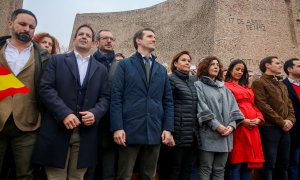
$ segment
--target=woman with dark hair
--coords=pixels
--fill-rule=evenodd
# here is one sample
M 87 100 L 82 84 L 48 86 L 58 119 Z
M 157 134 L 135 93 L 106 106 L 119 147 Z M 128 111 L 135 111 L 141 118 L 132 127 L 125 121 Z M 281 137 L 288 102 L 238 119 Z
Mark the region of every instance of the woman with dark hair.
M 197 121 L 197 93 L 193 82 L 197 81 L 197 77 L 189 75 L 191 64 L 192 59 L 188 51 L 181 51 L 174 56 L 171 63 L 170 69 L 172 73 L 169 76 L 171 88 L 172 88 L 174 105 L 174 131 L 173 135 L 176 145 L 174 148 L 169 148 L 170 150 L 171 162 L 168 162 L 170 170 L 170 173 L 168 173 L 168 180 L 190 180 L 191 171 L 193 160 L 196 159 L 196 148 L 197 141 L 196 137 Z
M 239 107 L 245 118 L 237 127 L 233 135 L 233 149 L 229 156 L 230 170 L 230 174 L 231 180 L 251 180 L 251 168 L 261 168 L 263 165 L 264 159 L 262 147 L 259 130 L 257 125 L 264 123 L 263 116 L 257 107 L 254 102 L 254 94 L 252 90 L 248 85 L 249 84 L 248 79 L 249 76 L 247 67 L 245 63 L 240 59 L 236 59 L 231 62 L 228 68 L 228 71 L 225 77 L 225 86 L 232 92 L 235 97 Z
M 197 114 L 199 125 L 199 131 L 200 143 L 198 145 L 199 180 L 207 180 L 211 179 L 216 180 L 223 180 L 226 162 L 228 157 L 228 153 L 232 150 L 232 133 L 235 128 L 237 123 L 244 119 L 244 117 L 239 109 L 235 99 L 230 90 L 225 87 L 222 78 L 222 66 L 220 60 L 214 56 L 208 56 L 199 61 L 197 72 L 199 79 L 195 84 L 198 96 L 198 114 Z
M 188 51 L 181 51 L 174 56 L 171 62 L 170 69 L 171 73 L 169 76 L 170 83 L 172 90 L 174 106 L 174 128 L 173 137 L 175 141 L 176 146 L 172 147 L 162 146 L 161 150 L 160 163 L 160 179 L 167 180 L 190 180 L 192 165 L 196 158 L 197 142 L 196 136 L 197 124 L 197 93 L 193 82 L 197 81 L 197 77 L 189 75 L 192 58 Z
M 34 34 L 33 40 L 38 43 L 41 47 L 42 48 L 48 50 L 49 54 L 56 54 L 60 53 L 60 49 L 58 40 L 53 36 L 48 33 L 46 33 L 42 32 L 44 33 L 39 33 L 35 35 Z

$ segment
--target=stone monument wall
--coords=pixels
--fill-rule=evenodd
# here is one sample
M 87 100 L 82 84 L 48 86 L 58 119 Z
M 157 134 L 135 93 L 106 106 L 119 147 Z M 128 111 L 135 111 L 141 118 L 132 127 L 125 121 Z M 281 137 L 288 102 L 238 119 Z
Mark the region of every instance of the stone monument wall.
M 207 55 L 217 55 L 223 62 L 226 68 L 232 59 L 238 58 L 243 59 L 249 66 L 249 68 L 257 71 L 259 61 L 266 56 L 271 55 L 276 55 L 282 60 L 292 57 L 300 57 L 299 45 L 300 41 L 300 37 L 299 0 L 190 0 L 168 0 L 164 2 L 148 8 L 141 9 L 123 12 L 103 13 L 77 14 L 74 24 L 73 32 L 80 25 L 84 23 L 91 24 L 95 31 L 102 29 L 110 29 L 114 34 L 117 39 L 115 48 L 117 52 L 122 52 L 127 56 L 135 51 L 132 41 L 133 34 L 138 30 L 145 27 L 151 27 L 156 31 L 157 41 L 157 49 L 155 52 L 160 62 L 165 62 L 169 63 L 176 52 L 183 50 L 187 50 L 191 52 L 193 58 L 193 62 L 197 65 L 198 60 Z
M 251 69 L 258 69 L 259 61 L 264 57 L 270 55 L 276 55 L 283 61 L 292 57 L 300 57 L 299 46 L 300 35 L 299 30 L 299 1 L 287 0 L 239 0 L 233 1 L 219 0 L 217 4 L 215 36 L 214 43 L 214 49 L 213 53 L 227 61 L 226 64 L 228 64 L 230 60 L 237 58 L 243 59 Z
M 6 35 L 10 33 L 8 31 L 7 23 L 9 19 L 11 14 L 15 9 L 22 8 L 23 4 L 23 0 L 1 0 L 0 3 L 0 36 Z

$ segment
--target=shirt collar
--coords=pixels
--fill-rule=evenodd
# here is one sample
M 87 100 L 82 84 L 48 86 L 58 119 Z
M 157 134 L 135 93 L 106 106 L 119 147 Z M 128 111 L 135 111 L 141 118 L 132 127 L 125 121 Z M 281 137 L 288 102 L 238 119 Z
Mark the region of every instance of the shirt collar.
M 288 79 L 290 83 L 295 85 L 300 86 L 300 81 L 291 79 L 289 76 Z
M 152 55 L 151 54 L 148 56 L 141 54 L 141 55 L 144 60 L 144 57 L 149 57 L 150 60 L 152 60 Z
M 14 46 L 13 45 L 10 40 L 11 39 L 7 39 L 6 41 L 7 47 L 15 49 L 18 49 Z M 25 50 L 30 51 L 31 51 L 32 47 L 33 47 L 33 43 L 31 42 L 30 41 L 30 45 L 22 51 L 27 51 Z
M 90 59 L 90 55 L 86 56 L 87 57 L 82 57 L 75 49 L 74 51 L 75 55 L 77 60 L 89 60 Z

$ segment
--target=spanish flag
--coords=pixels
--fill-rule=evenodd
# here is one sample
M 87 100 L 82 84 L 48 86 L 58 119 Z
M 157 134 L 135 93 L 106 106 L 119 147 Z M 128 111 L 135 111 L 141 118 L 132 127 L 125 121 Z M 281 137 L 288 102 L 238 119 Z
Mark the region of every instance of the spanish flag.
M 18 79 L 4 66 L 0 66 L 0 101 L 7 97 L 7 96 L 11 96 L 15 94 L 20 93 L 25 94 L 29 92 L 30 90 Z

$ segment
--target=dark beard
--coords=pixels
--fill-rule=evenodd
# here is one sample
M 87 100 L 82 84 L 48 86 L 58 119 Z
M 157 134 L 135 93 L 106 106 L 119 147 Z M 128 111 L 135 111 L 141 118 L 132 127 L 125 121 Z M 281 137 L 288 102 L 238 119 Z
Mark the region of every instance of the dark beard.
M 20 32 L 21 33 L 16 32 L 13 28 L 12 31 L 13 36 L 15 36 L 17 40 L 18 39 L 20 41 L 27 43 L 31 41 L 32 39 L 32 38 L 29 34 Z

